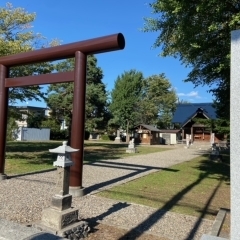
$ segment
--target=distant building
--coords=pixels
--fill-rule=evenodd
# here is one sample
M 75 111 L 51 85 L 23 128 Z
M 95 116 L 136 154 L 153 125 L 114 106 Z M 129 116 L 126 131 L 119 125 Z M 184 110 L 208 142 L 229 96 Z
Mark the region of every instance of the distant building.
M 151 145 L 160 144 L 160 130 L 155 127 L 151 125 L 141 124 L 140 124 L 133 128 L 134 132 L 134 138 L 136 143 L 138 144 L 142 144 Z
M 210 142 L 212 134 L 212 129 L 211 129 L 203 124 L 199 124 L 194 120 L 195 118 L 208 119 L 216 120 L 217 118 L 216 111 L 212 103 L 185 103 L 183 104 L 177 104 L 177 107 L 173 117 L 172 123 L 176 126 L 180 128 L 182 131 L 182 139 L 186 139 L 186 134 L 190 135 L 192 141 L 201 141 Z M 214 141 L 217 142 L 223 140 L 224 136 L 221 134 L 214 133 Z
M 50 115 L 50 110 L 47 108 L 38 107 L 30 106 L 16 106 L 15 108 L 20 112 L 22 116 L 20 117 L 22 118 L 21 120 L 17 120 L 16 122 L 19 128 L 20 127 L 28 127 L 27 124 L 28 113 L 29 114 L 33 114 L 38 115 L 45 116 L 49 117 Z
M 21 120 L 16 120 L 18 127 L 19 128 L 14 131 L 13 132 L 13 138 L 18 141 L 46 141 L 50 140 L 50 129 L 48 128 L 32 128 L 28 126 L 27 120 L 29 115 L 48 117 L 50 116 L 50 110 L 47 108 L 38 107 L 30 106 L 10 106 L 10 108 L 14 108 L 15 109 L 19 112 L 21 116 L 20 115 Z

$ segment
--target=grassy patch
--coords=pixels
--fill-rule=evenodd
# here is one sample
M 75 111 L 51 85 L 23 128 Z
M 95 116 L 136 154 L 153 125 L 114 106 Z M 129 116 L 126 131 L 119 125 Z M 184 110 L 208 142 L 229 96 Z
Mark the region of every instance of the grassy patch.
M 224 161 L 220 163 L 209 161 L 208 156 L 197 157 L 197 159 L 176 165 L 171 169 L 174 171 L 162 171 L 148 175 L 144 177 L 99 193 L 100 196 L 106 197 L 123 201 L 131 202 L 145 205 L 160 209 L 168 210 L 199 217 L 213 219 L 216 215 L 220 207 L 226 208 L 230 208 L 230 174 L 229 155 L 224 155 Z
M 116 159 L 123 158 L 131 156 L 135 156 L 145 154 L 164 151 L 172 148 L 161 148 L 161 146 L 157 147 L 153 146 L 137 146 L 137 153 L 126 153 L 126 149 L 128 146 L 128 144 L 119 144 L 109 143 L 103 142 L 105 143 L 91 142 L 85 142 L 84 151 L 84 160 L 87 162 L 97 161 L 109 159 Z
M 15 174 L 20 174 L 44 170 L 53 169 L 53 163 L 56 159 L 56 155 L 49 152 L 49 149 L 55 148 L 60 145 L 60 142 L 8 142 L 6 148 L 6 159 L 5 170 L 6 174 L 10 175 Z
M 57 147 L 63 144 L 61 141 L 39 142 L 18 142 L 7 142 L 6 151 L 6 160 L 5 171 L 8 175 L 25 173 L 49 169 L 53 169 L 53 163 L 56 159 L 56 154 L 50 153 L 49 150 Z M 109 159 L 117 159 L 134 155 L 132 154 L 127 154 L 126 151 L 127 144 L 100 143 L 96 142 L 90 142 L 86 141 L 84 144 L 84 162 L 88 162 L 99 161 Z M 166 148 L 154 147 L 149 146 L 147 147 L 138 147 L 138 154 L 145 154 L 167 150 Z

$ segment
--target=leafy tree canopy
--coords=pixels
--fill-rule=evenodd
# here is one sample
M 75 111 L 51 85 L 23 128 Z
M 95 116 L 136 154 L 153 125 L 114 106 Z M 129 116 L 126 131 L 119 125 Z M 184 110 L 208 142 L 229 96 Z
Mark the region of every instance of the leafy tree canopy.
M 165 76 L 163 73 L 158 75 L 153 75 L 145 79 L 144 80 L 144 87 L 143 98 L 141 102 L 142 110 L 141 117 L 142 115 L 142 122 L 147 124 L 156 125 L 160 128 L 168 128 L 170 127 L 173 114 L 176 109 L 177 96 L 169 80 Z
M 102 82 L 103 74 L 101 68 L 97 66 L 97 60 L 95 56 L 91 55 L 87 57 L 87 76 L 86 99 L 86 109 L 85 113 L 86 119 L 85 126 L 86 130 L 91 131 L 95 129 L 99 129 L 105 128 L 106 122 L 108 121 L 107 100 L 107 93 L 105 89 L 105 86 Z M 52 111 L 52 115 L 59 119 L 60 118 L 64 118 L 67 122 L 68 126 L 70 126 L 72 108 L 74 85 L 73 83 L 62 83 L 58 84 L 53 84 L 48 87 L 48 95 L 47 102 Z M 56 64 L 55 69 L 60 72 L 71 71 L 74 69 L 74 59 L 67 59 Z
M 15 8 L 9 3 L 7 3 L 5 8 L 0 8 L 0 57 L 17 53 L 30 51 L 36 49 L 45 47 L 53 45 L 58 43 L 54 40 L 52 43 L 48 43 L 44 37 L 39 34 L 35 34 L 32 30 L 32 23 L 35 19 L 36 15 L 35 13 L 29 13 L 22 8 Z M 29 86 L 31 87 L 11 88 L 9 98 L 12 103 L 16 100 L 24 101 L 25 100 L 33 100 L 31 99 L 39 100 L 44 97 L 44 95 L 41 90 L 40 86 Z M 50 63 L 42 63 L 40 64 L 28 65 L 10 68 L 10 77 L 15 77 L 48 73 L 54 69 Z
M 230 91 L 230 32 L 238 27 L 240 20 L 240 2 L 237 0 L 198 0 L 194 1 L 184 0 L 156 0 L 149 4 L 157 18 L 146 18 L 144 31 L 158 31 L 159 34 L 154 45 L 156 47 L 161 47 L 163 56 L 172 56 L 180 58 L 183 64 L 191 66 L 192 70 L 185 81 L 192 82 L 196 86 L 205 84 L 211 86 L 211 91 L 214 95 L 216 99 L 217 112 L 219 117 L 229 119 Z

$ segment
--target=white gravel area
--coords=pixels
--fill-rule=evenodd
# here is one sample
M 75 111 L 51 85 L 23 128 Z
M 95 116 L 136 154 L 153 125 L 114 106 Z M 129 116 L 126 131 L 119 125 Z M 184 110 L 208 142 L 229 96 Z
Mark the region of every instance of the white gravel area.
M 199 239 L 204 233 L 207 234 L 211 229 L 213 221 L 170 212 L 166 212 L 149 207 L 102 198 L 94 195 L 94 193 L 131 180 L 156 171 L 163 170 L 175 164 L 190 160 L 202 154 L 208 146 L 199 146 L 186 149 L 182 145 L 177 147 L 172 147 L 172 150 L 144 155 L 138 155 L 122 159 L 106 160 L 89 164 L 85 164 L 83 170 L 83 185 L 89 194 L 81 198 L 73 198 L 73 206 L 79 209 L 80 217 L 91 220 L 97 220 L 105 224 L 112 225 L 122 228 L 131 229 L 147 232 L 174 240 L 189 239 Z M 39 221 L 41 217 L 42 210 L 50 205 L 51 198 L 54 193 L 56 171 L 14 177 L 0 182 L 0 218 L 2 218 L 16 222 L 26 224 Z

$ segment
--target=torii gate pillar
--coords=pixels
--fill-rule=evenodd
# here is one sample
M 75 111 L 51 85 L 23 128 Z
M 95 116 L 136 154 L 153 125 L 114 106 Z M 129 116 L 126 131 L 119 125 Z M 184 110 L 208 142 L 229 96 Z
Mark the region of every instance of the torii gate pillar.
M 5 88 L 5 79 L 7 76 L 8 71 L 6 67 L 5 66 L 0 64 L 0 180 L 2 180 L 6 179 L 7 176 L 4 174 L 5 160 L 5 153 L 6 141 L 7 121 L 8 100 L 8 88 Z
M 82 185 L 82 173 L 83 169 L 82 168 L 84 156 L 84 152 L 83 145 L 84 147 L 85 124 L 85 108 L 86 86 L 86 72 L 87 56 L 80 52 L 78 50 L 75 54 L 75 60 L 74 83 L 74 92 L 73 107 L 72 124 L 71 131 L 75 133 L 71 135 L 71 145 L 73 148 L 80 149 L 78 152 L 72 153 L 72 159 L 75 165 L 71 167 L 70 182 L 69 193 L 73 196 L 82 196 L 85 194 Z

